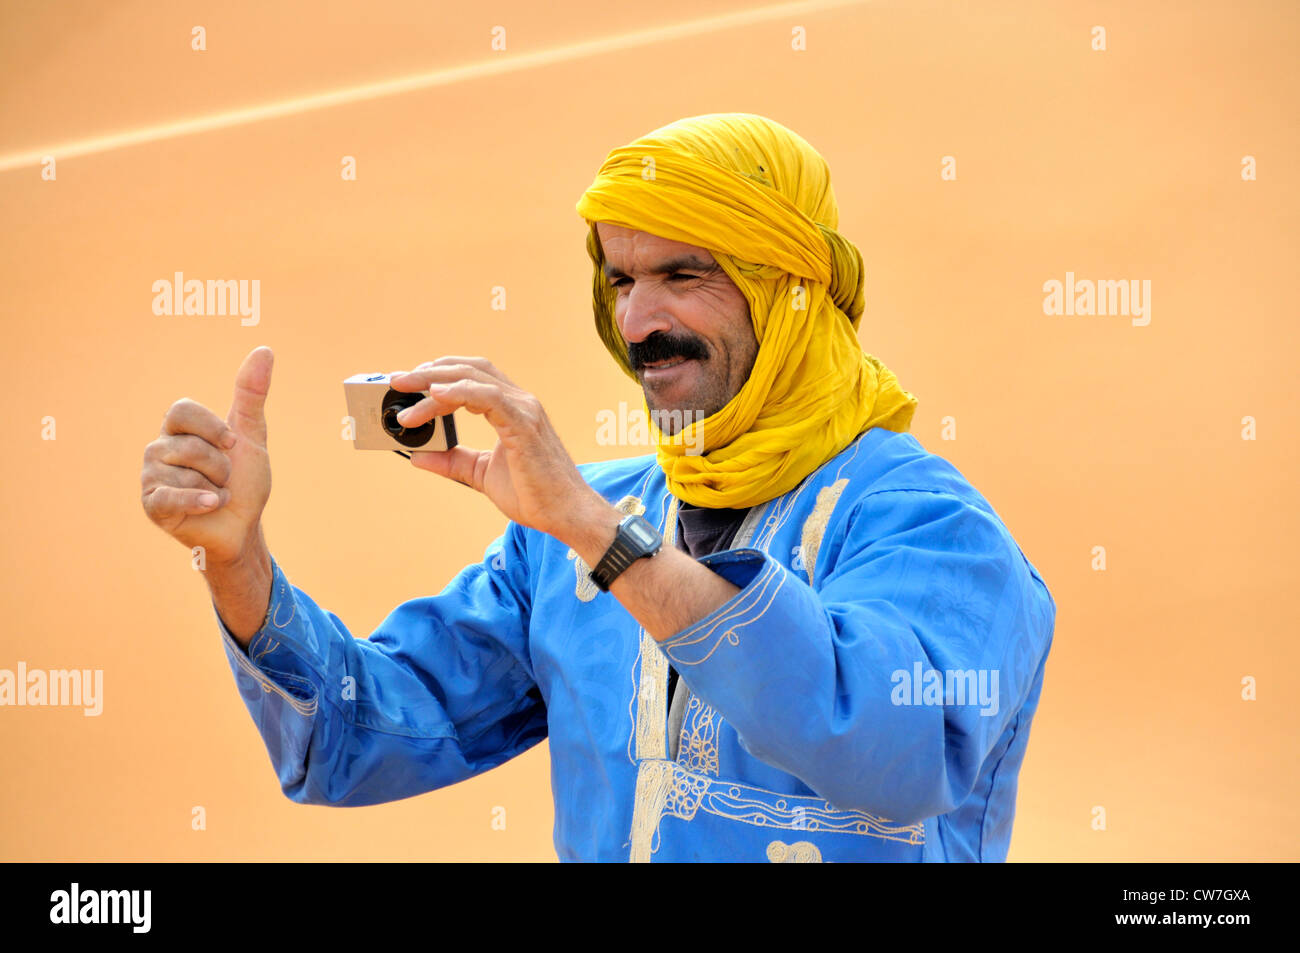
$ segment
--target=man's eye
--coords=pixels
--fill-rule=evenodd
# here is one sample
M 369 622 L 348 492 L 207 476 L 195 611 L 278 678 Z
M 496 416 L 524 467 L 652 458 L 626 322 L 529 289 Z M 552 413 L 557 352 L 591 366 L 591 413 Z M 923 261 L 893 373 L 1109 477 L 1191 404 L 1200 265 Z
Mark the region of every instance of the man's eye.
M 697 280 L 702 276 L 698 276 L 684 273 L 674 273 L 668 278 L 671 282 L 679 279 L 686 280 Z M 611 287 L 618 288 L 626 282 L 630 280 L 626 278 L 619 278 L 610 282 Z

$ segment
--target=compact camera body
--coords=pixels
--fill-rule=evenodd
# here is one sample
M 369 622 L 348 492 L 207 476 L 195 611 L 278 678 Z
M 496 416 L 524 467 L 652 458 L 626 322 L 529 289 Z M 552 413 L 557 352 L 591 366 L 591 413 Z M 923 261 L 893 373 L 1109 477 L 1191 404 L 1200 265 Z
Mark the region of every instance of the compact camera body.
M 403 427 L 396 419 L 396 413 L 421 401 L 426 395 L 421 392 L 399 392 L 390 387 L 388 374 L 357 374 L 344 381 L 348 413 L 354 422 L 354 448 L 362 450 L 388 450 L 404 453 L 412 451 L 438 451 L 450 449 L 458 445 L 453 415 L 445 415 L 413 428 Z

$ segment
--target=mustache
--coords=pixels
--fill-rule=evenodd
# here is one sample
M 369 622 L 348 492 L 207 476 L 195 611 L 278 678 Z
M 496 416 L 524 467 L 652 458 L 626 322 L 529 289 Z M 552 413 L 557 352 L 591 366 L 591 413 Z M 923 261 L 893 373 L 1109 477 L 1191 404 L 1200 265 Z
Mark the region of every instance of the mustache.
M 643 341 L 627 344 L 629 363 L 634 370 L 640 370 L 647 364 L 668 360 L 678 357 L 701 360 L 707 359 L 707 349 L 697 338 L 671 335 L 665 332 L 655 331 Z

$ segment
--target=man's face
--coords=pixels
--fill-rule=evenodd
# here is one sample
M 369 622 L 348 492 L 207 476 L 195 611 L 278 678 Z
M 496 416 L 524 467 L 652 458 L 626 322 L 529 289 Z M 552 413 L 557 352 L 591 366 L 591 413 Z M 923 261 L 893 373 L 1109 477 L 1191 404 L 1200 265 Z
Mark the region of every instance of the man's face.
M 642 386 L 648 405 L 663 433 L 673 435 L 682 425 L 717 412 L 737 394 L 753 368 L 758 348 L 746 298 L 706 249 L 607 223 L 596 223 L 606 262 L 605 274 L 616 290 L 615 322 L 628 347 L 629 361 Z

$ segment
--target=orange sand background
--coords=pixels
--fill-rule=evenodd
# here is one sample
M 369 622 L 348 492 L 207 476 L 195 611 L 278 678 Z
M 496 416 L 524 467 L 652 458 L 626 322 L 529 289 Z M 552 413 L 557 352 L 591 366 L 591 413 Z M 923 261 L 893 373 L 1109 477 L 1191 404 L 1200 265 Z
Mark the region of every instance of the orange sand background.
M 501 2 L 480 15 L 459 4 L 399 2 L 0 3 L 0 157 L 54 151 L 58 179 L 45 182 L 32 162 L 0 173 L 0 275 L 4 306 L 0 668 L 102 668 L 104 714 L 57 708 L 0 708 L 0 859 L 555 859 L 546 745 L 473 781 L 403 802 L 355 810 L 297 806 L 283 797 L 227 667 L 204 586 L 184 549 L 149 524 L 138 503 L 141 454 L 171 402 L 186 395 L 226 414 L 235 368 L 252 346 L 270 344 L 278 358 L 268 407 L 274 488 L 265 520 L 268 543 L 292 581 L 364 636 L 401 600 L 438 591 L 505 523 L 489 501 L 388 455 L 355 452 L 339 435 L 345 376 L 404 368 L 445 353 L 482 353 L 539 397 L 577 461 L 645 453 L 596 443 L 595 413 L 640 399 L 592 330 L 584 227 L 572 207 L 608 150 L 675 118 L 717 111 L 760 112 L 797 130 L 828 158 L 841 208 L 841 230 L 861 247 L 869 277 L 861 339 L 921 401 L 912 430 L 986 494 L 1048 583 L 1060 607 L 1056 637 L 1022 778 L 1011 860 L 1297 859 L 1295 711 L 1297 467 L 1297 9 L 1292 2 L 990 3 L 877 2 L 798 11 L 629 44 L 614 39 L 747 9 L 747 4 L 673 1 L 645 4 Z M 58 160 L 59 147 L 88 138 L 449 67 L 488 64 L 590 41 L 586 54 L 365 101 Z M 155 317 L 150 284 L 178 270 L 190 277 L 260 279 L 261 324 L 243 328 L 235 317 Z M 1152 318 L 1044 316 L 1042 284 L 1065 276 L 1150 279 Z M 491 446 L 485 421 L 461 419 L 463 442 Z M 1242 156 L 1256 156 L 1259 181 L 1241 180 Z M 206 26 L 207 51 L 190 50 L 192 25 Z M 340 179 L 342 156 L 356 156 L 358 180 Z M 942 156 L 956 157 L 958 180 L 940 180 Z M 1258 680 L 1258 701 L 1241 700 L 1242 676 Z M 492 26 L 506 26 L 507 50 L 490 50 Z M 507 287 L 508 310 L 490 309 L 495 285 Z M 1092 26 L 1107 28 L 1107 50 L 1091 49 Z M 1091 569 L 1093 546 L 1106 546 L 1107 571 Z M 807 50 L 791 50 L 793 26 L 807 28 Z M 1245 415 L 1257 420 L 1258 440 L 1240 439 Z M 44 416 L 57 419 L 56 441 L 40 439 Z M 205 807 L 207 829 L 191 830 L 193 806 Z M 507 808 L 506 830 L 491 828 L 493 806 Z M 1107 809 L 1107 830 L 1090 827 L 1095 805 Z M 956 418 L 957 440 L 940 439 L 946 416 Z

